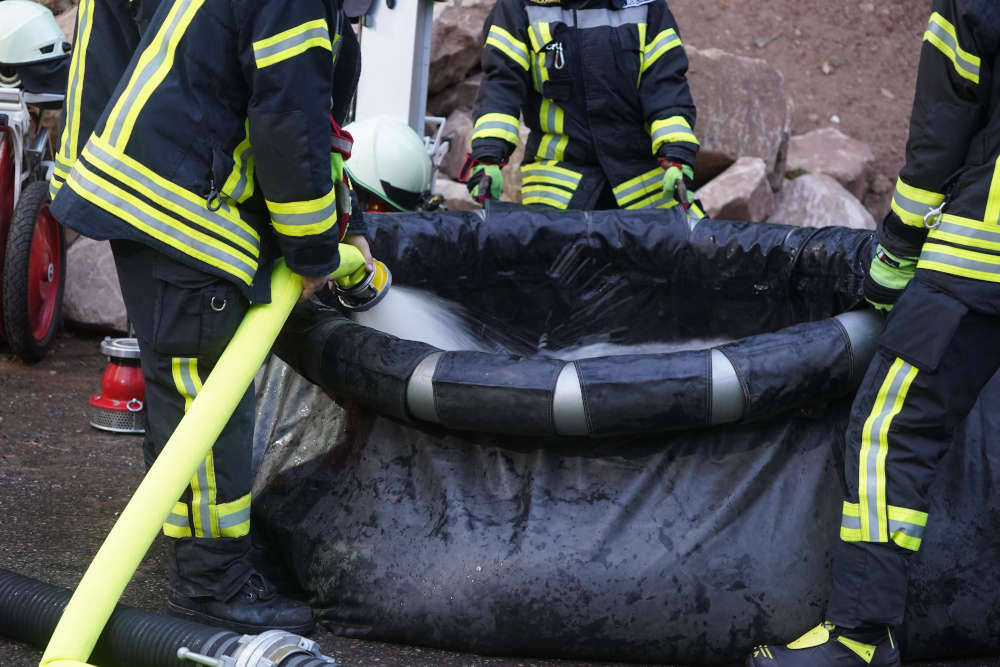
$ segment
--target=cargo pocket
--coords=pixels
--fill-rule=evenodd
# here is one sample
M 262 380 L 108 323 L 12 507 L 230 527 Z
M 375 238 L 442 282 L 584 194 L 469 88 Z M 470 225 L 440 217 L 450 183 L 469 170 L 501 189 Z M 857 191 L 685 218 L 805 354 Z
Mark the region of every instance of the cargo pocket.
M 152 273 L 156 287 L 153 329 L 153 346 L 156 353 L 173 357 L 214 357 L 222 352 L 246 311 L 246 301 L 233 285 L 219 278 L 164 258 L 153 264 Z
M 936 371 L 945 352 L 952 343 L 956 331 L 963 318 L 968 312 L 968 308 L 958 300 L 925 283 L 914 280 L 907 287 L 898 300 L 887 320 L 886 327 L 879 339 L 879 344 L 900 358 L 921 370 L 931 372 Z

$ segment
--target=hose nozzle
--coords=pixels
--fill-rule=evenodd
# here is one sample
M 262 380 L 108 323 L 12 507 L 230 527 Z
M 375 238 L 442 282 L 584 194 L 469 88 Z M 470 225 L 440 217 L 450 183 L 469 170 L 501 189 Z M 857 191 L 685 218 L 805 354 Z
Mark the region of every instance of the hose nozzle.
M 373 260 L 374 269 L 370 274 L 366 271 L 364 257 L 356 247 L 346 244 L 340 244 L 341 266 L 331 276 L 337 286 L 336 293 L 338 300 L 345 308 L 355 311 L 365 311 L 370 309 L 383 299 L 391 285 L 391 274 L 387 266 L 379 260 Z

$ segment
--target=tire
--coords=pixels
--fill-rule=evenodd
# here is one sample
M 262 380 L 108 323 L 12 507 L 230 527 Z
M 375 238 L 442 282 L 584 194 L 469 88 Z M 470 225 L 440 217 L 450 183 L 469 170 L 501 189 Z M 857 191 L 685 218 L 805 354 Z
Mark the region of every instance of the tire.
M 27 362 L 36 362 L 45 356 L 51 344 L 61 319 L 62 298 L 65 284 L 66 250 L 62 229 L 49 212 L 48 184 L 44 181 L 33 181 L 23 189 L 14 211 L 7 240 L 2 276 L 3 320 L 5 334 L 10 350 Z

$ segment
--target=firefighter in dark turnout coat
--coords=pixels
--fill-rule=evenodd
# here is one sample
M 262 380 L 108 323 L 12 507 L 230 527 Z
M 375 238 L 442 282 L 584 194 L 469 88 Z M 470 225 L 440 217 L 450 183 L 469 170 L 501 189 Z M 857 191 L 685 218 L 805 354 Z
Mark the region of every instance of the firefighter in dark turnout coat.
M 144 451 L 148 465 L 161 450 L 228 343 L 251 302 L 268 302 L 271 265 L 279 255 L 304 279 L 307 293 L 326 284 L 326 277 L 339 265 L 338 244 L 346 230 L 348 194 L 341 179 L 342 161 L 351 147 L 338 132 L 360 72 L 360 52 L 338 0 L 163 0 L 119 82 L 108 84 L 136 35 L 125 21 L 92 24 L 89 50 L 82 40 L 76 65 L 79 106 L 70 108 L 61 167 L 67 175 L 51 208 L 60 222 L 90 237 L 111 240 L 125 303 L 140 344 L 148 421 Z M 251 386 L 162 529 L 169 539 L 170 613 L 251 633 L 273 628 L 306 633 L 314 624 L 309 606 L 280 597 L 254 568 L 250 559 L 251 450 L 254 398 Z M 115 88 L 88 141 L 84 131 L 102 92 Z M 85 0 L 87 7 L 116 6 L 118 18 L 129 15 L 126 1 Z M 355 217 L 349 239 L 369 254 Z M 100 55 L 110 45 L 110 61 Z
M 519 113 L 530 130 L 523 166 L 522 202 L 561 209 L 670 207 L 675 205 L 676 182 L 690 183 L 699 142 L 693 131 L 696 112 L 685 76 L 688 63 L 675 22 L 664 0 L 498 0 L 486 22 L 482 63 L 485 76 L 475 104 L 471 151 L 463 175 L 477 200 L 500 197 L 501 168 L 519 143 Z
M 905 164 L 900 173 L 889 215 L 880 223 L 877 249 L 865 287 L 866 297 L 877 307 L 891 311 L 875 357 L 854 403 L 846 438 L 845 473 L 847 488 L 826 622 L 786 647 L 758 646 L 746 663 L 752 667 L 821 667 L 829 665 L 900 665 L 900 655 L 892 629 L 904 620 L 908 562 L 920 547 L 928 521 L 928 490 L 938 463 L 984 385 L 1000 367 L 1000 195 L 1000 6 L 991 0 L 936 0 L 924 37 Z

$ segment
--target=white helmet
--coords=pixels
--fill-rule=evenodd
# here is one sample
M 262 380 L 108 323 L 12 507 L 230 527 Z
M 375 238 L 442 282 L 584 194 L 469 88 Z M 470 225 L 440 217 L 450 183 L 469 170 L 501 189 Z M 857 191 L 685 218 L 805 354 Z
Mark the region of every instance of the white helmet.
M 406 123 L 388 116 L 378 116 L 354 122 L 344 127 L 355 139 L 351 158 L 345 162 L 345 167 L 351 179 L 358 188 L 368 191 L 400 211 L 415 210 L 423 206 L 430 191 L 432 174 L 432 164 L 424 142 Z
M 64 56 L 66 52 L 64 48 L 65 38 L 52 13 L 48 8 L 31 0 L 3 0 L 0 4 L 0 65 L 20 65 L 50 60 Z

